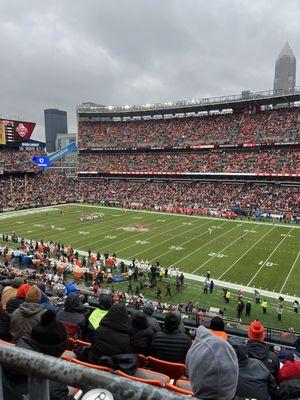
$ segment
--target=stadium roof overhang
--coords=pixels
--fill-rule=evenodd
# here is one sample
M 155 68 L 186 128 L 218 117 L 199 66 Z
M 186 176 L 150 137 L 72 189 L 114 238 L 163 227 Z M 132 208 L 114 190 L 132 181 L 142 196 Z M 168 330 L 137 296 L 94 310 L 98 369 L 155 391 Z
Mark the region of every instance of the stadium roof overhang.
M 135 117 L 158 116 L 194 113 L 214 111 L 221 111 L 230 109 L 237 110 L 252 106 L 275 106 L 279 104 L 288 104 L 300 101 L 300 87 L 287 91 L 269 91 L 252 93 L 248 92 L 244 92 L 240 95 L 236 95 L 192 100 L 186 100 L 173 103 L 169 102 L 156 104 L 151 104 L 115 107 L 98 105 L 94 103 L 86 103 L 77 107 L 77 114 L 79 118 L 89 119 L 98 118 L 121 118 L 125 117 L 130 118 Z

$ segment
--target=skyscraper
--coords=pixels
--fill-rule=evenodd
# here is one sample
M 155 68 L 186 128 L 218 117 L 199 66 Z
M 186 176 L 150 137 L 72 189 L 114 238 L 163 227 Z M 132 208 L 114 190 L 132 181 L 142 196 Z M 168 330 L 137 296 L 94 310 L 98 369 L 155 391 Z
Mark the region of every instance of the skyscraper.
M 283 90 L 288 90 L 294 88 L 296 84 L 296 58 L 288 42 L 287 41 L 285 45 L 279 55 L 276 61 L 275 69 L 274 86 L 274 91 Z
M 44 112 L 45 126 L 46 146 L 47 152 L 54 152 L 56 149 L 55 144 L 58 133 L 67 133 L 68 130 L 67 125 L 67 112 L 61 110 L 55 109 L 45 109 Z

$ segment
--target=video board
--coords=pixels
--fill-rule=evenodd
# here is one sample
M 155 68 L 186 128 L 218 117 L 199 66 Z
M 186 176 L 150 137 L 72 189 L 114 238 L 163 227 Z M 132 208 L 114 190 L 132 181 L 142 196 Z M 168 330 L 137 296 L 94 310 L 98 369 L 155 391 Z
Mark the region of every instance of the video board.
M 7 119 L 0 119 L 0 145 L 7 145 L 15 143 L 24 142 L 28 141 L 32 134 L 34 128 L 36 124 L 31 122 L 19 121 Z

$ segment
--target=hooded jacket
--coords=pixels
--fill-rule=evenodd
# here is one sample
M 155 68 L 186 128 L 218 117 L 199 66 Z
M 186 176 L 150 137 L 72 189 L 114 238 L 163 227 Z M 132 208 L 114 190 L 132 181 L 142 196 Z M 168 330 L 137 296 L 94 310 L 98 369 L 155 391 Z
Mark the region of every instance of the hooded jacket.
M 160 332 L 161 330 L 159 323 L 156 318 L 152 317 L 153 314 L 155 310 L 154 306 L 150 303 L 146 303 L 143 307 L 142 310 L 146 317 L 148 322 L 149 326 L 152 326 L 155 332 Z
M 226 341 L 209 332 L 204 326 L 197 327 L 196 337 L 186 357 L 186 363 L 193 391 L 197 397 L 204 400 L 208 399 L 215 400 L 231 400 L 234 398 L 238 381 L 238 373 L 239 369 L 237 357 L 235 352 L 231 345 Z
M 81 333 L 79 336 L 83 336 L 84 334 L 87 322 L 85 315 L 82 313 L 86 310 L 82 303 L 77 294 L 72 292 L 66 297 L 65 303 L 64 310 L 59 311 L 57 314 L 57 320 L 61 321 L 66 327 L 70 336 L 73 337 L 72 333 L 69 330 L 67 325 L 69 323 L 75 326 L 77 325 Z
M 3 380 L 3 394 L 5 399 L 14 400 L 23 400 L 23 395 L 28 393 L 27 375 L 23 375 L 18 372 L 11 370 L 5 369 L 2 374 Z M 41 349 L 38 343 L 31 339 L 26 337 L 23 337 L 18 341 L 17 346 L 25 349 L 52 355 L 52 353 L 57 353 L 56 349 L 51 348 L 56 346 L 48 346 L 47 351 Z M 62 383 L 51 381 L 49 381 L 50 396 L 50 400 L 66 400 L 68 395 L 68 387 Z
M 233 347 L 238 357 L 239 369 L 238 382 L 236 392 L 236 396 L 243 398 L 254 398 L 257 400 L 271 400 L 276 392 L 277 388 L 275 379 L 271 373 L 261 361 L 253 358 L 248 358 L 247 349 L 245 345 L 240 341 L 236 339 L 230 339 L 230 343 Z
M 46 310 L 39 304 L 35 303 L 31 303 L 24 302 L 18 309 L 13 312 L 10 323 L 9 327 L 9 331 L 12 337 L 12 342 L 17 343 L 19 339 L 23 336 L 30 336 L 32 329 L 39 323 L 42 313 Z
M 275 378 L 279 369 L 279 361 L 277 355 L 269 349 L 269 347 L 265 342 L 258 340 L 249 340 L 247 344 L 247 350 L 249 358 L 254 358 L 259 360 L 263 362 L 265 366 L 266 366 Z
M 118 303 L 113 305 L 106 315 L 102 319 L 99 326 L 93 336 L 90 355 L 91 361 L 97 363 L 97 359 L 102 356 L 112 356 L 122 354 L 128 354 L 133 353 L 132 340 L 132 329 L 127 310 L 124 304 Z

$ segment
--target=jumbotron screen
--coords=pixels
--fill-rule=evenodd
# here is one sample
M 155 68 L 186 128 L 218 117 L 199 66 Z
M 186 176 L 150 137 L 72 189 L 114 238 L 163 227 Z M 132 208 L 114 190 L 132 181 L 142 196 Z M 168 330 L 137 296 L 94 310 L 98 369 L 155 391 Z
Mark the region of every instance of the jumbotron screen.
M 21 142 L 25 142 L 29 140 L 36 124 L 31 122 L 20 121 L 5 119 L 0 119 L 0 145 L 4 145 L 16 143 Z

